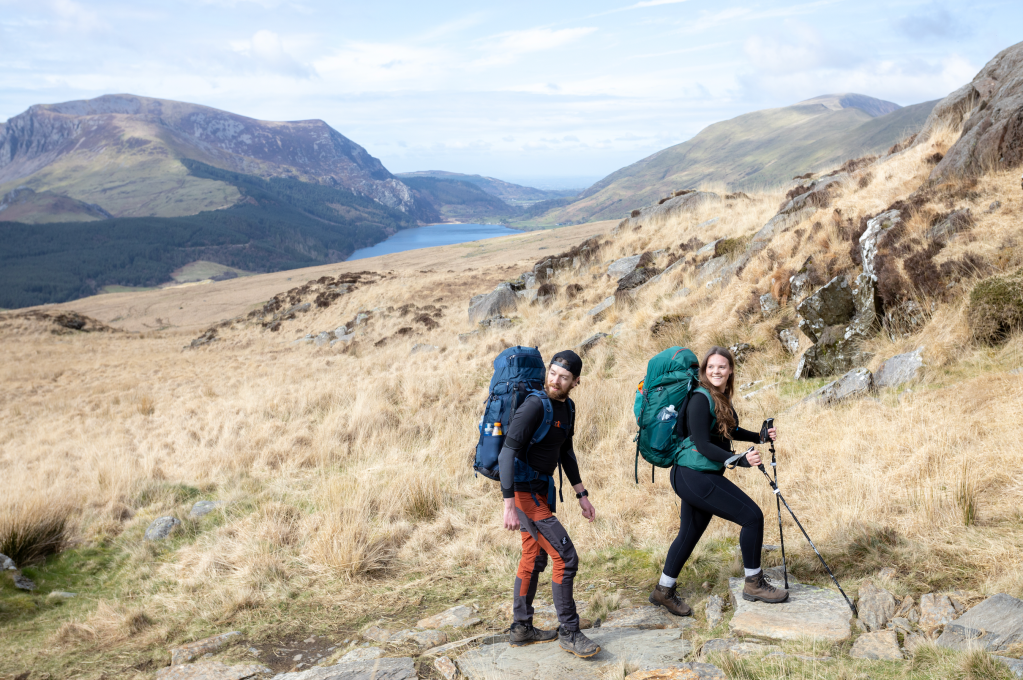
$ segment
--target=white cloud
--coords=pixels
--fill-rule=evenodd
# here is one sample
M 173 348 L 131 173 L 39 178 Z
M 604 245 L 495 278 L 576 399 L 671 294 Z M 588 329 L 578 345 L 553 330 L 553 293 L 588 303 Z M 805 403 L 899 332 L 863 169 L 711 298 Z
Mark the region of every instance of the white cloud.
M 233 41 L 230 46 L 239 54 L 248 58 L 258 69 L 300 78 L 307 78 L 315 75 L 315 71 L 311 68 L 300 63 L 286 51 L 284 42 L 278 33 L 264 29 L 256 32 L 250 39 L 241 41 Z
M 572 43 L 596 31 L 596 26 L 564 29 L 536 28 L 501 33 L 476 42 L 476 47 L 484 55 L 473 62 L 473 66 L 482 67 L 512 64 L 525 55 L 559 48 Z

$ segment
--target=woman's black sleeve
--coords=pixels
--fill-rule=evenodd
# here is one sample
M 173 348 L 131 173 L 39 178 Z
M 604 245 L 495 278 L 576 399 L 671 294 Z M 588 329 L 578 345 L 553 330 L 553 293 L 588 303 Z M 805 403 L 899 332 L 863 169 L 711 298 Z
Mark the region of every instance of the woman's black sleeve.
M 746 430 L 737 426 L 733 432 L 733 440 L 756 443 L 760 443 L 760 433 Z
M 693 393 L 690 397 L 686 413 L 688 433 L 699 453 L 716 462 L 724 463 L 733 455 L 731 451 L 726 450 L 710 442 L 710 430 L 711 420 L 710 407 L 707 397 L 701 393 Z

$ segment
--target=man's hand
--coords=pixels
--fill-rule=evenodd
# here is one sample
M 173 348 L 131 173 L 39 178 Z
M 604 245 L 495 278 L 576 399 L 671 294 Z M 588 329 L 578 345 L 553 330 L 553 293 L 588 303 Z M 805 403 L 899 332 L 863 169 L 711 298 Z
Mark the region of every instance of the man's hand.
M 759 452 L 755 448 L 751 447 L 752 450 L 748 454 L 747 452 L 746 458 L 749 463 L 751 467 L 756 467 L 761 464 L 761 456 Z
M 515 505 L 514 499 L 504 499 L 504 528 L 511 531 L 520 530 L 520 524 L 517 511 Z
M 587 497 L 584 497 L 578 500 L 582 511 L 582 515 L 591 522 L 593 522 L 595 518 L 595 509 L 592 505 Z

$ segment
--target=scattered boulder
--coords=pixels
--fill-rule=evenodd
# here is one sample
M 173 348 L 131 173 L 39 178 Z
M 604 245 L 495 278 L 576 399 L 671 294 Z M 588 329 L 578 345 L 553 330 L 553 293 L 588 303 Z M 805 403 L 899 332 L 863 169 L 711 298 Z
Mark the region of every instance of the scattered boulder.
M 795 333 L 789 328 L 784 328 L 778 331 L 778 338 L 783 347 L 789 354 L 794 355 L 798 353 L 799 347 L 799 340 Z
M 704 256 L 713 257 L 717 256 L 717 247 L 726 239 L 722 238 L 719 238 L 701 247 L 695 252 L 694 257 L 699 257 Z
M 371 646 L 369 647 L 357 647 L 346 653 L 339 659 L 339 663 L 358 661 L 381 658 L 383 655 L 383 650 L 378 647 Z
M 874 375 L 874 385 L 876 389 L 899 386 L 909 382 L 915 378 L 923 364 L 921 354 L 924 348 L 921 346 L 914 351 L 894 356 L 884 362 Z
M 864 633 L 855 641 L 849 654 L 851 658 L 880 660 L 900 660 L 904 658 L 899 646 L 896 632 L 888 630 Z
M 581 352 L 585 353 L 592 349 L 604 338 L 608 337 L 607 333 L 600 332 L 591 336 L 582 342 L 578 347 Z
M 947 624 L 935 643 L 939 646 L 962 650 L 979 647 L 989 652 L 1003 652 L 1023 642 L 1023 601 L 1003 593 L 988 598 L 968 611 L 962 616 Z
M 687 328 L 693 317 L 679 314 L 667 314 L 659 318 L 650 328 L 650 332 L 652 336 L 656 336 L 676 330 L 683 330 Z
M 748 343 L 738 343 L 728 348 L 737 364 L 743 364 L 745 361 L 754 350 L 753 346 Z
M 0 571 L 16 570 L 17 568 L 13 560 L 9 557 L 3 554 L 0 554 Z
M 447 680 L 455 680 L 458 676 L 459 673 L 457 668 L 450 658 L 442 656 L 435 659 L 434 664 L 435 669 Z
M 927 238 L 934 241 L 947 241 L 956 235 L 972 228 L 976 224 L 969 208 L 964 208 L 956 211 L 949 214 L 942 220 L 927 230 L 926 235 Z
M 869 370 L 861 367 L 850 371 L 838 380 L 827 384 L 806 397 L 803 401 L 818 403 L 822 405 L 830 405 L 851 398 L 868 394 L 873 388 L 873 377 Z
M 613 262 L 607 269 L 607 275 L 612 278 L 619 281 L 624 277 L 632 273 L 638 266 L 642 255 L 638 254 L 621 258 Z
M 628 274 L 619 279 L 617 292 L 628 291 L 636 289 L 647 283 L 654 277 L 660 273 L 658 269 L 651 267 L 638 267 Z
M 209 328 L 197 338 L 193 339 L 188 346 L 187 349 L 192 349 L 204 346 L 213 343 L 217 338 L 217 332 L 216 328 Z
M 813 261 L 813 257 L 809 256 L 798 271 L 789 278 L 790 290 L 789 296 L 791 300 L 797 303 L 801 301 L 812 291 L 812 287 L 809 267 Z
M 611 308 L 615 303 L 616 297 L 613 295 L 608 297 L 596 306 L 587 312 L 587 315 L 593 317 L 595 320 L 599 320 L 607 310 Z
M 704 221 L 696 225 L 696 229 L 701 229 L 712 225 L 716 223 L 720 220 L 720 217 L 715 217 Z
M 997 200 L 990 204 L 986 212 L 988 213 L 992 213 L 996 211 L 1002 207 L 1001 201 Z
M 172 665 L 159 669 L 155 676 L 156 680 L 245 680 L 259 676 L 269 675 L 272 671 L 268 668 L 256 665 L 238 665 L 230 666 L 214 661 L 205 661 L 200 663 L 181 665 Z
M 475 608 L 467 605 L 458 605 L 442 612 L 418 621 L 417 626 L 421 628 L 434 629 L 446 627 L 461 628 L 466 628 L 480 623 L 481 619 L 477 617 Z
M 54 600 L 59 601 L 71 599 L 75 598 L 79 594 L 75 593 L 66 591 L 51 591 L 47 596 L 47 600 Z
M 772 293 L 768 292 L 759 297 L 759 302 L 761 310 L 764 314 L 771 314 L 779 309 L 779 303 Z
M 498 317 L 509 311 L 513 311 L 517 308 L 516 296 L 509 283 L 501 283 L 491 293 L 475 297 L 470 303 L 468 314 L 470 322 L 478 322 L 488 319 Z
M 749 636 L 773 640 L 796 640 L 802 638 L 811 638 L 829 642 L 841 642 L 850 638 L 852 613 L 844 599 L 838 592 L 827 588 L 801 584 L 790 579 L 789 600 L 783 603 L 769 604 L 745 601 L 742 596 L 744 578 L 734 577 L 728 580 L 734 613 L 728 627 L 737 636 Z
M 189 517 L 194 518 L 198 518 L 206 515 L 212 512 L 218 508 L 226 505 L 226 501 L 218 501 L 204 500 L 195 502 L 189 512 Z
M 474 339 L 479 336 L 480 330 L 475 330 L 470 332 L 464 333 L 458 335 L 458 342 L 461 344 L 466 344 L 470 341 Z
M 232 631 L 187 644 L 171 649 L 171 664 L 175 665 L 187 663 L 205 654 L 216 651 L 241 636 L 241 631 Z
M 705 611 L 708 628 L 712 629 L 719 625 L 723 619 L 724 600 L 719 596 L 715 595 L 710 595 L 705 604 Z
M 729 258 L 726 256 L 719 256 L 709 260 L 700 267 L 697 274 L 697 281 L 702 281 L 719 276 L 722 272 L 729 264 Z
M 333 340 L 329 343 L 329 347 L 334 347 L 337 343 L 347 344 L 352 342 L 355 337 L 355 333 L 351 333 L 342 335 Z
M 320 332 L 314 339 L 314 345 L 317 347 L 321 347 L 325 346 L 329 344 L 331 340 L 331 334 L 327 332 Z
M 920 597 L 920 613 L 919 626 L 926 631 L 945 625 L 953 621 L 956 617 L 955 609 L 947 595 L 943 594 L 925 594 Z
M 818 210 L 816 206 L 805 206 L 787 213 L 779 213 L 768 221 L 753 237 L 753 243 L 766 243 L 772 240 L 775 235 L 779 234 L 788 229 L 799 224 L 812 215 Z
M 13 580 L 15 587 L 21 590 L 32 591 L 37 589 L 35 582 L 31 579 L 16 571 L 13 575 Z
M 314 667 L 298 672 L 288 672 L 275 675 L 271 680 L 418 680 L 418 675 L 415 668 L 414 660 L 410 657 L 393 657 L 341 663 L 333 666 L 321 667 Z
M 439 347 L 430 344 L 420 343 L 415 343 L 410 350 L 410 355 L 420 354 L 421 353 L 429 353 L 438 351 Z
M 873 632 L 883 630 L 895 614 L 897 603 L 894 596 L 888 591 L 875 585 L 871 580 L 867 580 L 860 586 L 857 606 L 860 621 L 867 631 Z
M 362 632 L 362 637 L 371 640 L 378 642 L 385 643 L 389 641 L 394 632 L 378 625 L 371 625 Z
M 825 329 L 830 326 L 843 325 L 851 320 L 855 312 L 851 287 L 846 276 L 837 276 L 797 305 L 797 313 L 802 317 L 799 323 L 799 329 L 812 341 L 816 343 Z
M 718 194 L 711 192 L 686 190 L 672 193 L 676 194 L 661 204 L 633 211 L 629 218 L 622 221 L 613 233 L 618 233 L 645 225 L 656 228 L 669 223 L 676 223 L 687 218 L 693 211 L 709 202 L 717 202 L 722 199 Z
M 860 337 L 854 334 L 848 333 L 845 327 L 837 325 L 827 327 L 819 338 L 818 342 L 811 347 L 800 357 L 795 374 L 796 379 L 834 375 L 848 371 L 853 367 L 867 362 L 872 355 L 862 350 Z
M 544 305 L 549 305 L 554 300 L 558 290 L 557 285 L 551 282 L 548 282 L 543 284 L 536 290 L 535 301 Z
M 144 538 L 151 541 L 162 540 L 168 537 L 172 530 L 182 522 L 174 517 L 164 516 L 154 520 L 145 531 Z

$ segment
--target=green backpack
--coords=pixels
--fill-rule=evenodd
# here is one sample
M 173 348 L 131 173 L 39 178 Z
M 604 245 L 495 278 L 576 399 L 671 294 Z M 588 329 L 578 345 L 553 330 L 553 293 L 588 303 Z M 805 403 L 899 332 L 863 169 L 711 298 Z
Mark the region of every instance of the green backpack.
M 690 437 L 680 439 L 675 430 L 677 418 L 684 414 L 691 392 L 701 392 L 709 399 L 712 418 L 714 417 L 714 402 L 709 392 L 699 385 L 699 361 L 691 350 L 680 347 L 673 347 L 659 353 L 649 360 L 645 377 L 637 389 L 634 405 L 634 411 L 639 429 L 635 439 L 637 444 L 635 470 L 635 477 L 638 484 L 638 463 L 640 455 L 652 465 L 652 482 L 656 467 L 668 468 L 676 464 L 703 471 L 718 471 L 723 469 L 723 465 L 707 458 L 698 452 Z

